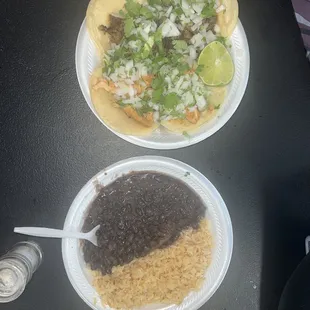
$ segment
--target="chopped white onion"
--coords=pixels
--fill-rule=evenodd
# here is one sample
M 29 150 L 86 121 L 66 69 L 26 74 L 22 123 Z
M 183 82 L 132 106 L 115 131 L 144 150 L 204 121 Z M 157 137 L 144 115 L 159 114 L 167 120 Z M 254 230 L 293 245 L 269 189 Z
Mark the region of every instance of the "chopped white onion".
M 207 103 L 205 98 L 202 96 L 195 95 L 196 103 L 199 110 L 202 111 L 205 107 Z
M 125 79 L 126 84 L 130 85 L 134 84 L 133 80 L 131 79 Z
M 220 12 L 225 10 L 226 9 L 224 5 L 222 4 L 216 9 L 216 13 L 220 13 Z
M 194 18 L 193 16 L 192 20 L 194 23 L 195 24 L 202 23 L 203 20 L 204 19 L 199 16 L 195 16 L 194 14 Z
M 153 21 L 151 23 L 151 32 L 155 32 L 157 28 L 157 24 Z
M 116 73 L 115 72 L 113 73 L 109 76 L 112 81 L 115 82 L 116 82 L 118 78 Z
M 194 33 L 202 24 L 202 22 L 198 22 L 200 23 L 194 24 L 191 28 L 191 29 Z
M 184 76 L 181 76 L 177 83 L 176 84 L 175 89 L 177 89 L 178 90 L 182 84 L 184 80 Z
M 133 67 L 133 60 L 129 60 L 126 64 L 126 70 L 128 71 L 132 69 Z
M 203 42 L 203 36 L 199 33 L 196 34 L 192 37 L 190 42 L 195 46 L 193 47 L 197 47 L 200 46 Z
M 148 33 L 147 33 L 142 29 L 140 27 L 139 32 L 145 41 L 148 41 L 149 38 Z
M 129 88 L 129 92 L 128 93 L 130 97 L 133 97 L 135 95 L 135 91 L 133 87 L 131 85 Z
M 196 61 L 197 55 L 196 49 L 192 46 L 190 46 L 189 49 L 189 55 L 190 59 L 194 61 L 195 59 Z
M 219 25 L 215 24 L 214 29 L 214 30 L 216 33 L 220 33 L 220 29 Z
M 188 2 L 185 0 L 181 0 L 181 5 L 183 9 L 188 10 L 190 8 Z
M 159 113 L 160 112 L 157 111 L 153 112 L 153 118 L 156 123 L 159 119 Z
M 204 3 L 194 3 L 192 6 L 194 10 L 195 10 L 198 15 L 200 15 L 204 7 Z
M 206 33 L 205 37 L 208 44 L 209 43 L 216 40 L 216 34 L 215 36 L 211 30 L 210 30 Z
M 189 91 L 185 93 L 184 96 L 184 101 L 186 105 L 190 105 L 194 103 L 195 101 L 194 97 L 190 91 Z
M 171 13 L 169 18 L 171 21 L 171 22 L 175 23 L 176 17 L 177 16 L 173 13 Z
M 175 109 L 176 111 L 180 113 L 184 111 L 185 107 L 185 104 L 183 103 L 181 103 L 177 105 Z
M 179 36 L 180 34 L 180 32 L 175 24 L 168 19 L 167 18 L 161 26 L 162 28 L 162 36 L 165 37 L 172 37 Z
M 189 88 L 190 84 L 190 82 L 188 81 L 184 81 L 180 87 L 180 89 L 185 90 L 187 90 Z
M 173 8 L 174 7 L 170 6 L 165 14 L 168 18 L 171 13 Z
M 143 107 L 141 106 L 143 106 L 141 102 L 135 102 L 134 104 L 135 108 L 139 109 Z
M 159 104 L 154 104 L 153 102 L 153 109 L 157 111 L 159 111 Z
M 151 23 L 148 23 L 148 24 L 144 26 L 144 30 L 148 35 L 151 30 Z

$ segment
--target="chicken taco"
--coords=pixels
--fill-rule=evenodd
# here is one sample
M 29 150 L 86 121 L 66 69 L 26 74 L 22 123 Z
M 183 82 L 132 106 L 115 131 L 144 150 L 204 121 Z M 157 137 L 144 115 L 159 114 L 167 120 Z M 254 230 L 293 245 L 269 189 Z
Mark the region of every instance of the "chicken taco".
M 234 0 L 210 1 L 192 0 L 149 0 L 143 3 L 132 0 L 117 0 L 111 1 L 91 0 L 87 12 L 87 28 L 102 60 L 102 65 L 94 72 L 90 83 L 92 102 L 102 120 L 114 130 L 124 134 L 137 135 L 147 135 L 161 125 L 174 132 L 192 132 L 215 116 L 226 95 L 226 86 L 234 75 L 231 69 L 231 78 L 217 83 L 218 69 L 218 62 L 231 57 L 224 46 L 228 44 L 224 37 L 229 36 L 236 24 L 238 16 L 238 4 L 233 6 Z M 215 41 L 221 46 L 220 59 L 214 56 L 216 51 L 213 46 L 209 48 L 211 53 L 204 53 L 210 58 L 201 63 L 199 55 L 203 53 L 208 44 Z

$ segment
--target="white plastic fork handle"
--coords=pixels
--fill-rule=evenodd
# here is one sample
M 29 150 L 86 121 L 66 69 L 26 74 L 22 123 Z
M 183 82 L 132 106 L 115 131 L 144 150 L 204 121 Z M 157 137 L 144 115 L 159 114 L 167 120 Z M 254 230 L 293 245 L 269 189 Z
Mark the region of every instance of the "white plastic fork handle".
M 87 237 L 86 234 L 77 232 L 73 232 L 55 229 L 46 228 L 38 227 L 15 227 L 14 230 L 15 233 L 23 234 L 33 236 L 40 237 L 61 238 L 74 238 L 83 239 Z

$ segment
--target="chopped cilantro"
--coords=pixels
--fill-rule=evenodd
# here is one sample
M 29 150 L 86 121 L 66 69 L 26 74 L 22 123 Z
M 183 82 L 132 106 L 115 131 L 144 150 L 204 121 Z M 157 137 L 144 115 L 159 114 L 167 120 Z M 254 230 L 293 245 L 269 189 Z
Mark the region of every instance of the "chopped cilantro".
M 159 88 L 155 90 L 152 93 L 152 102 L 157 103 L 159 103 L 161 101 L 163 90 L 162 88 Z
M 151 19 L 153 16 L 153 14 L 147 7 L 143 6 L 140 10 L 140 14 L 146 18 L 147 19 Z
M 219 104 L 215 106 L 214 109 L 218 109 L 216 110 L 220 109 L 221 104 Z
M 152 87 L 153 89 L 157 89 L 163 85 L 164 81 L 163 77 L 159 76 L 157 76 L 157 77 L 153 79 L 152 83 Z
M 162 4 L 165 6 L 170 6 L 171 4 L 171 0 L 162 0 Z
M 122 10 L 120 10 L 119 13 L 120 16 L 124 18 L 126 15 L 124 11 Z
M 186 63 L 179 63 L 179 64 L 177 68 L 181 74 L 183 74 L 188 71 L 190 70 L 190 66 Z
M 182 40 L 174 40 L 173 43 L 175 49 L 179 51 L 180 50 L 186 50 L 188 47 L 186 41 Z
M 121 61 L 119 60 L 117 60 L 113 62 L 113 67 L 115 68 L 119 68 L 121 64 Z
M 150 45 L 145 44 L 141 54 L 140 53 L 140 58 L 144 59 L 148 57 L 150 53 L 150 49 L 151 50 L 149 46 Z
M 185 119 L 185 115 L 186 114 L 175 111 L 171 111 L 170 115 L 176 118 L 181 119 Z
M 200 74 L 203 70 L 204 69 L 204 65 L 201 64 L 197 66 L 196 71 L 195 69 L 196 74 Z
M 154 41 L 156 45 L 158 48 L 159 53 L 162 54 L 163 54 L 164 50 L 162 40 L 162 33 L 161 29 L 158 29 L 154 34 Z
M 226 38 L 221 36 L 217 36 L 216 40 L 223 44 L 225 47 L 226 45 Z
M 126 38 L 127 37 L 129 37 L 132 30 L 133 30 L 134 26 L 133 18 L 127 18 L 125 21 L 124 26 L 124 30 Z
M 161 5 L 161 0 L 148 0 L 148 4 L 152 6 L 155 5 Z
M 177 7 L 174 11 L 176 15 L 181 16 L 183 14 L 183 10 L 179 7 Z
M 201 16 L 205 18 L 209 18 L 215 16 L 216 16 L 216 10 L 214 8 L 214 4 L 212 3 L 210 4 L 206 4 L 201 13 Z
M 189 134 L 188 135 L 187 131 L 183 131 L 183 133 L 182 133 L 184 137 L 187 137 L 185 138 L 190 139 L 191 138 Z M 185 175 L 186 176 L 190 175 L 190 173 L 188 172 L 186 172 Z
M 141 115 L 145 114 L 149 112 L 152 112 L 153 110 L 151 107 L 146 104 L 144 104 L 141 108 L 137 109 L 137 112 Z
M 160 29 L 158 30 L 154 33 L 154 42 L 157 43 L 162 41 L 162 32 Z
M 134 0 L 127 0 L 125 6 L 125 8 L 129 16 L 134 17 L 139 15 L 140 14 L 141 4 L 137 2 Z
M 164 106 L 168 109 L 173 109 L 179 104 L 180 100 L 179 96 L 175 93 L 169 93 L 169 94 L 165 96 L 164 101 Z

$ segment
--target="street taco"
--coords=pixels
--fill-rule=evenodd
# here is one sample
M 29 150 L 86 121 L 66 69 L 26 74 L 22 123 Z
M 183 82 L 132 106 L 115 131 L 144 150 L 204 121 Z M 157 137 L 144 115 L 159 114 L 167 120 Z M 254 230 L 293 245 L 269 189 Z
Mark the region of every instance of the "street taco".
M 97 84 L 97 80 L 101 77 L 101 68 L 98 68 L 93 74 L 90 80 L 90 86 L 91 98 L 93 103 L 100 118 L 112 129 L 127 135 L 148 135 L 155 129 L 160 125 L 157 123 L 153 123 L 149 125 L 151 126 L 146 126 L 137 121 L 133 118 L 130 118 L 119 106 L 115 101 L 113 94 L 106 91 L 102 88 L 94 89 L 93 86 Z
M 96 0 L 91 0 L 87 12 L 87 28 L 102 60 L 102 64 L 94 73 L 90 82 L 90 89 L 93 104 L 98 114 L 105 123 L 114 130 L 124 134 L 135 135 L 148 135 L 161 124 L 171 131 L 180 133 L 184 131 L 191 132 L 196 130 L 203 124 L 215 116 L 226 95 L 226 87 L 208 87 L 199 76 L 202 69 L 197 63 L 199 54 L 207 44 L 217 40 L 226 44 L 222 31 L 225 35 L 231 31 L 235 15 L 226 22 L 220 14 L 224 12 L 226 3 L 229 15 L 233 8 L 230 4 L 233 0 L 225 0 L 221 3 L 212 0 L 201 2 L 197 0 L 188 1 L 184 0 L 150 0 L 142 4 L 133 0 L 116 0 L 112 1 Z

